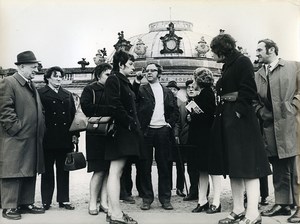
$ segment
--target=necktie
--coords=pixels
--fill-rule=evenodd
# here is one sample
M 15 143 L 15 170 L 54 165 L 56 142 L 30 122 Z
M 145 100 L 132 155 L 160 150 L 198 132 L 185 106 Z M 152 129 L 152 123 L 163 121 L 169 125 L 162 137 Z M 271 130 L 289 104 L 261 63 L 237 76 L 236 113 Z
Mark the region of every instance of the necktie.
M 271 96 L 270 86 L 270 82 L 269 78 L 271 70 L 270 71 L 271 66 L 269 65 L 268 64 L 266 72 L 267 82 L 267 99 L 268 99 L 270 103 L 272 103 Z

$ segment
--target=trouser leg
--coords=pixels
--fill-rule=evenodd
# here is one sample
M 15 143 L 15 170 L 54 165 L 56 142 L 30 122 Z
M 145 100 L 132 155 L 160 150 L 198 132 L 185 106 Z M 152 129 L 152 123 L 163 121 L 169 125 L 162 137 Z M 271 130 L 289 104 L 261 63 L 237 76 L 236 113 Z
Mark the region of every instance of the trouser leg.
M 55 159 L 53 150 L 49 149 L 45 150 L 44 151 L 45 171 L 41 176 L 41 191 L 42 203 L 45 204 L 51 204 L 54 190 L 55 183 L 54 180 L 54 165 Z
M 295 157 L 286 158 L 284 159 L 280 159 L 277 157 L 271 157 L 270 160 L 271 163 L 273 168 L 273 180 L 275 199 L 275 204 L 288 205 L 292 204 L 293 203 L 292 194 L 292 182 L 291 178 L 292 174 L 294 161 Z
M 68 202 L 70 201 L 69 196 L 69 171 L 65 171 L 64 169 L 64 165 L 66 156 L 66 151 L 62 149 L 63 150 L 58 150 L 56 154 L 56 172 L 57 192 L 57 202 Z
M 170 202 L 171 194 L 171 179 L 169 171 L 169 166 L 170 156 L 172 144 L 170 140 L 170 135 L 171 131 L 169 127 L 164 127 L 159 129 L 158 129 L 155 134 L 155 140 L 154 144 L 155 150 L 155 159 L 157 163 L 158 175 L 158 196 L 160 203 L 165 204 L 163 203 Z

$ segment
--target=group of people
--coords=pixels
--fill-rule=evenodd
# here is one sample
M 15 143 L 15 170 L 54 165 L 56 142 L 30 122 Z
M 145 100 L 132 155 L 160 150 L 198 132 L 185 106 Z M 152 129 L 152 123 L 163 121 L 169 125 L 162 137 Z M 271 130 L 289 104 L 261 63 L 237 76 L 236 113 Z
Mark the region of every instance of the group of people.
M 179 88 L 175 82 L 171 82 L 166 86 L 160 84 L 159 79 L 163 72 L 162 66 L 151 61 L 143 71 L 134 73 L 134 56 L 122 50 L 116 52 L 113 57 L 113 64 L 104 63 L 97 65 L 94 71 L 95 81 L 85 87 L 80 98 L 81 107 L 86 116 L 111 116 L 115 119 L 116 131 L 113 137 L 105 137 L 86 131 L 86 156 L 88 164 L 87 172 L 93 172 L 89 185 L 90 193 L 88 211 L 89 215 L 96 215 L 100 212 L 106 212 L 106 221 L 112 224 L 137 224 L 138 222 L 122 211 L 120 204 L 125 175 L 130 177 L 131 164 L 135 162 L 137 170 L 137 188 L 142 201 L 141 210 L 149 210 L 154 199 L 154 195 L 151 174 L 154 155 L 158 172 L 158 199 L 163 209 L 172 210 L 171 198 L 173 161 L 176 161 L 177 175 L 176 193 L 186 201 L 198 199 L 197 205 L 191 212 L 221 213 L 220 199 L 222 187 L 222 178 L 228 176 L 230 180 L 234 207 L 228 216 L 220 220 L 218 224 L 262 224 L 262 216 L 291 215 L 291 205 L 297 206 L 296 212 L 287 220 L 292 223 L 300 223 L 299 184 L 299 138 L 300 78 L 300 63 L 282 60 L 278 56 L 278 46 L 270 39 L 259 40 L 256 53 L 261 68 L 255 73 L 250 59 L 237 51 L 235 41 L 229 34 L 221 33 L 212 39 L 210 46 L 215 60 L 223 65 L 221 76 L 214 87 L 213 73 L 207 68 L 198 68 L 194 71 L 193 79 L 186 82 L 187 102 L 181 101 L 177 95 Z M 0 145 L 0 173 L 2 216 L 8 219 L 20 219 L 22 213 L 41 214 L 51 207 L 54 188 L 54 176 L 57 180 L 57 199 L 60 208 L 75 209 L 69 199 L 69 173 L 63 169 L 65 156 L 78 142 L 79 132 L 70 132 L 69 128 L 75 115 L 75 104 L 72 94 L 60 86 L 65 72 L 59 67 L 50 67 L 44 75 L 45 86 L 37 90 L 31 81 L 37 71 L 38 62 L 31 51 L 19 53 L 17 60 L 18 71 L 13 75 L 0 80 Z M 259 213 L 260 181 L 272 173 L 276 204 L 269 210 Z M 43 208 L 35 206 L 34 201 L 36 174 L 42 174 L 41 189 Z M 188 195 L 184 195 L 184 165 L 185 159 L 191 184 Z M 213 199 L 210 204 L 207 197 L 210 192 L 209 175 L 213 191 Z M 247 205 L 245 209 L 244 198 L 245 193 L 247 197 Z M 133 83 L 128 79 L 135 75 Z M 54 175 L 54 162 L 56 166 L 56 175 Z

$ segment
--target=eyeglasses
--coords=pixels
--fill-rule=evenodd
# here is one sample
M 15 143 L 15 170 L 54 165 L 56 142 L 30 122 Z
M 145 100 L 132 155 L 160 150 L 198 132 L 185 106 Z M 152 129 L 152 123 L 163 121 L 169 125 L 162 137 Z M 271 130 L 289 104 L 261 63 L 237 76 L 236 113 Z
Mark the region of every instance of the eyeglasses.
M 148 69 L 144 71 L 148 73 L 149 72 L 155 72 L 159 70 L 156 69 Z

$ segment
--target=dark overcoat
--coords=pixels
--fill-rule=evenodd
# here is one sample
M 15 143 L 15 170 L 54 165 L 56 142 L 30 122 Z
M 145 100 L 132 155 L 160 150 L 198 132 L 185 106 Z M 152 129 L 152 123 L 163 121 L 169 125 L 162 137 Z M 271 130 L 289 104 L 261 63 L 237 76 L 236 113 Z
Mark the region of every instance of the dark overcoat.
M 116 72 L 108 77 L 105 86 L 105 91 L 106 103 L 116 108 L 115 119 L 117 128 L 115 136 L 107 142 L 107 146 L 105 156 L 106 159 L 110 160 L 114 160 L 130 156 L 134 156 L 136 158 L 142 156 L 142 137 L 140 129 L 140 125 L 138 120 L 136 108 L 136 88 L 134 91 L 133 87 L 128 78 L 120 73 Z
M 34 176 L 38 173 L 44 173 L 44 157 L 42 144 L 45 130 L 45 125 L 42 104 L 38 93 L 34 86 L 34 91 L 31 90 L 24 79 L 17 73 L 15 74 L 0 80 L 0 161 L 0 178 L 7 178 L 30 177 Z
M 205 87 L 199 92 L 201 93 L 194 98 L 195 103 L 202 109 L 203 113 L 198 114 L 194 113 L 191 113 L 191 121 L 189 126 L 188 135 L 188 145 L 196 145 L 195 152 L 195 161 L 197 161 L 198 166 L 201 171 L 208 171 L 208 161 L 209 151 L 211 150 L 210 139 L 211 129 L 214 118 L 215 108 L 216 108 L 215 99 L 215 95 L 211 87 Z
M 257 91 L 254 79 L 254 73 L 252 64 L 249 58 L 235 51 L 234 53 L 227 57 L 222 69 L 222 76 L 218 81 L 216 86 L 217 92 L 219 96 L 234 92 L 239 93 L 235 102 L 224 101 L 220 101 L 216 111 L 216 115 L 212 129 L 212 150 L 213 160 L 210 164 L 210 173 L 228 175 L 234 178 L 256 178 L 265 176 L 271 173 L 262 138 L 258 122 L 253 105 L 253 100 L 257 99 Z M 236 111 L 240 114 L 240 118 L 236 115 Z
M 45 112 L 45 116 L 46 132 L 44 138 L 44 150 L 52 149 L 62 149 L 66 152 L 72 151 L 74 147 L 72 141 L 72 136 L 75 135 L 79 136 L 79 132 L 70 132 L 69 129 L 74 118 L 76 110 L 74 100 L 72 93 L 65 89 L 60 86 L 58 93 L 53 90 L 47 85 L 46 85 L 38 90 Z
M 82 110 L 87 117 L 98 116 L 114 116 L 115 110 L 114 106 L 106 105 L 105 100 L 104 90 L 104 86 L 98 82 L 93 82 L 85 87 L 82 93 L 80 98 L 80 102 Z M 99 163 L 104 163 L 108 166 L 110 162 L 104 160 L 106 143 L 106 137 L 100 136 L 96 134 L 86 131 L 86 156 L 87 160 L 99 160 Z

